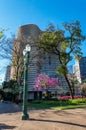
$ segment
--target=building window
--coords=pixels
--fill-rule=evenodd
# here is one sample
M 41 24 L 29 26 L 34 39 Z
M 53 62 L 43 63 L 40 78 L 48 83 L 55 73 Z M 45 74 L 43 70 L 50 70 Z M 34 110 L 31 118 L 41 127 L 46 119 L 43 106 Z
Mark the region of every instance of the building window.
M 51 65 L 51 56 L 49 54 L 49 65 Z

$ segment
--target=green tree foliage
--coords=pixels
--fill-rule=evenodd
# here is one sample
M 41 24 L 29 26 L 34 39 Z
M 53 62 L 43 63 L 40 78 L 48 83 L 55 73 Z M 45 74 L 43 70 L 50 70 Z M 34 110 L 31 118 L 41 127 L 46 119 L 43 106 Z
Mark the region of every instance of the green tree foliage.
M 5 100 L 9 100 L 15 102 L 19 101 L 18 100 L 20 89 L 21 89 L 19 85 L 16 80 L 9 80 L 11 81 L 6 82 L 8 81 L 5 81 L 2 83 L 4 95 L 3 93 L 3 99 Z
M 0 31 L 0 38 L 3 36 L 2 31 Z
M 86 79 L 85 79 L 81 82 L 86 83 Z
M 51 23 L 48 27 L 40 36 L 38 41 L 38 45 L 42 48 L 47 52 L 52 53 L 58 56 L 60 64 L 59 65 L 56 70 L 58 73 L 64 75 L 65 78 L 67 82 L 69 87 L 70 93 L 73 99 L 73 94 L 70 82 L 69 81 L 67 75 L 68 71 L 67 66 L 70 61 L 74 59 L 72 58 L 77 58 L 79 59 L 82 55 L 81 49 L 80 46 L 82 41 L 85 40 L 85 36 L 83 35 L 81 30 L 80 23 L 79 21 L 70 21 L 72 22 L 67 22 L 63 24 L 64 29 L 63 30 L 61 29 L 55 29 L 55 28 Z
M 11 81 L 6 82 L 8 81 L 4 81 L 2 84 L 3 86 L 3 90 L 8 89 L 8 91 L 12 93 L 12 94 L 16 94 L 19 93 L 19 88 L 18 84 L 16 80 L 9 80 Z
M 3 100 L 3 97 L 4 93 L 2 89 L 0 89 L 0 100 Z
M 83 83 L 81 86 L 82 96 L 86 96 L 86 83 Z

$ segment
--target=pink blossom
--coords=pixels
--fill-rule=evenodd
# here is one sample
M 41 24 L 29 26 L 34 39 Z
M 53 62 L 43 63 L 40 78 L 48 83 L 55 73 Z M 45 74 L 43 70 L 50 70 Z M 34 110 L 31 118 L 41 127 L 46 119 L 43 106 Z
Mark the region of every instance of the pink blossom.
M 34 90 L 38 90 L 44 88 L 50 87 L 54 87 L 58 86 L 58 78 L 50 78 L 48 75 L 44 74 L 40 74 L 36 77 L 35 81 L 35 85 L 33 86 Z
M 62 100 L 65 99 L 71 99 L 71 96 L 60 96 L 57 98 Z M 79 95 L 76 95 L 75 94 L 74 99 L 78 98 L 82 98 L 83 97 Z

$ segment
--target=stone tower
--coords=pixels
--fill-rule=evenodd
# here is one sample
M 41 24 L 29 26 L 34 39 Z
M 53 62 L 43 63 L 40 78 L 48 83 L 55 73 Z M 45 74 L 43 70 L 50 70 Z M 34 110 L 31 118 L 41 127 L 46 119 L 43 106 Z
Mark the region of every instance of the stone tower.
M 57 66 L 59 65 L 59 61 L 57 56 L 52 54 L 52 55 L 48 53 L 44 53 L 42 49 L 40 49 L 37 45 L 37 41 L 39 37 L 39 36 L 42 32 L 36 25 L 32 24 L 26 24 L 28 25 L 20 26 L 18 29 L 18 33 L 15 39 L 16 39 L 14 43 L 14 46 L 12 47 L 16 46 L 16 47 L 21 55 L 22 55 L 23 50 L 28 43 L 29 43 L 31 47 L 30 58 L 30 64 L 29 62 L 30 69 L 28 75 L 28 97 L 29 99 L 33 99 L 34 97 L 34 88 L 33 90 L 34 82 L 36 77 L 39 73 L 43 73 L 47 74 L 51 77 L 57 77 L 59 78 L 60 86 L 61 86 L 65 89 L 63 90 L 67 90 L 68 86 L 66 82 L 64 77 L 59 75 L 57 75 L 55 71 Z M 50 91 L 56 92 L 58 90 L 55 88 L 50 88 Z M 11 71 L 11 78 L 12 78 L 14 71 L 12 66 Z

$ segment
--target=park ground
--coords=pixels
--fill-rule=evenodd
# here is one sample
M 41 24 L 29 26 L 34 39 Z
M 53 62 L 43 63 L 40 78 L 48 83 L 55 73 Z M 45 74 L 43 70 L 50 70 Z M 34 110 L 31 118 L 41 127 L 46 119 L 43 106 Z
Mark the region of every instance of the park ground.
M 67 109 L 63 110 L 59 109 L 28 109 L 29 119 L 30 120 L 21 120 L 22 115 L 22 111 L 21 110 L 17 105 L 12 104 L 8 103 L 10 104 L 1 104 L 0 111 L 0 130 L 18 130 L 86 130 L 86 107 L 82 108 L 72 109 Z

